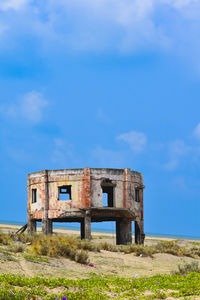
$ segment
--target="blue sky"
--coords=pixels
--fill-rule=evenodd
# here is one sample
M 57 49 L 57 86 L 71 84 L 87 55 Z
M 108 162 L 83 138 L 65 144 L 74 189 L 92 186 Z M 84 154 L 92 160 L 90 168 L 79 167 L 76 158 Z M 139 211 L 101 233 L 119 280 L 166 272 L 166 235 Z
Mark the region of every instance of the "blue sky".
M 200 44 L 199 40 L 200 28 L 200 2 L 193 0 L 95 0 L 59 0 L 55 1 L 7 0 L 0 2 L 0 123 L 1 209 L 0 220 L 26 221 L 26 173 L 44 169 L 94 167 L 129 168 L 143 172 L 146 188 L 144 195 L 145 221 L 145 231 L 153 233 L 176 234 L 199 236 L 200 163 Z

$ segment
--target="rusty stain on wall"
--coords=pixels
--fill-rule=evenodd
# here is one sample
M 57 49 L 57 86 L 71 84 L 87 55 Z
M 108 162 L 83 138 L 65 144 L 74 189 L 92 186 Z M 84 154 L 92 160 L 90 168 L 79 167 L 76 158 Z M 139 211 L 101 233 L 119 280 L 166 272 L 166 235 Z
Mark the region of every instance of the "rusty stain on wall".
M 143 177 L 141 173 L 127 169 L 91 168 L 88 167 L 79 169 L 45 170 L 38 172 L 28 174 L 27 186 L 28 198 L 28 231 L 36 231 L 36 221 L 42 221 L 42 228 L 44 233 L 52 233 L 52 222 L 80 222 L 81 226 L 81 234 L 82 238 L 91 238 L 91 222 L 112 221 L 116 221 L 116 233 L 117 243 L 126 244 L 132 242 L 132 221 L 135 221 L 135 241 L 140 244 L 144 242 L 143 207 Z M 33 203 L 33 190 L 36 190 L 37 200 Z M 135 193 L 136 189 L 139 190 L 139 201 L 136 201 Z M 107 197 L 107 204 L 103 203 L 103 192 Z M 59 199 L 64 195 L 69 198 L 65 200 Z

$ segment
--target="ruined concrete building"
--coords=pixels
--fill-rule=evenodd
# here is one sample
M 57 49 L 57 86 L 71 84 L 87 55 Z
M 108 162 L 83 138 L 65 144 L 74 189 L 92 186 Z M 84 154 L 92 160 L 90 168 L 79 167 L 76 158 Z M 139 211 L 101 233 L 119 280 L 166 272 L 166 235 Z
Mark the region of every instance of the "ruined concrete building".
M 116 221 L 116 244 L 127 244 L 132 242 L 132 221 L 135 221 L 135 242 L 138 244 L 143 244 L 144 240 L 143 211 L 143 177 L 141 173 L 127 169 L 88 168 L 81 169 L 45 170 L 38 172 L 28 174 L 28 228 L 29 232 L 35 232 L 37 221 L 42 222 L 42 231 L 46 234 L 51 234 L 53 222 L 79 222 L 81 225 L 81 238 L 91 239 L 91 222 Z

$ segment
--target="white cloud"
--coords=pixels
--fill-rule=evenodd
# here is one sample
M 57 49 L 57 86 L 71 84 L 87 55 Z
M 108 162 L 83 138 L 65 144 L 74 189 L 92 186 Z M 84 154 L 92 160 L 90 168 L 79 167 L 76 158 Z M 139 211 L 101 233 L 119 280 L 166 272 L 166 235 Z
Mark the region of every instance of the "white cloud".
M 200 43 L 197 37 L 200 30 L 200 1 L 194 0 L 101 0 L 46 0 L 42 1 L 22 0 L 0 0 L 1 22 L 0 28 L 6 28 L 0 36 L 0 52 L 5 51 L 8 47 L 14 50 L 20 48 L 19 41 L 23 41 L 23 38 L 31 37 L 33 44 L 36 42 L 39 55 L 45 55 L 45 59 L 54 52 L 64 53 L 69 52 L 84 52 L 86 51 L 110 53 L 116 52 L 124 55 L 141 51 L 160 51 L 165 53 L 169 53 L 183 60 L 185 65 L 186 64 L 200 70 Z
M 188 9 L 186 10 L 191 9 L 189 10 L 195 9 L 195 7 L 199 6 L 199 0 L 164 0 L 165 3 L 170 7 L 172 7 L 178 10 L 179 10 Z
M 19 36 L 27 31 L 40 36 L 42 40 L 59 37 L 61 45 L 65 44 L 70 48 L 80 50 L 103 50 L 132 51 L 140 48 L 153 47 L 166 49 L 173 45 L 185 44 L 185 38 L 190 40 L 190 34 L 195 27 L 199 29 L 200 25 L 199 18 L 196 18 L 197 12 L 200 16 L 200 1 L 190 0 L 112 0 L 56 0 L 41 1 L 17 0 L 0 1 L 0 9 L 7 13 L 7 10 L 12 9 L 17 13 L 10 16 L 5 15 L 2 19 L 15 31 L 16 25 L 16 21 L 19 15 L 21 22 L 17 24 Z M 184 26 L 185 19 L 192 19 L 191 24 L 188 23 Z M 163 17 L 158 18 L 161 12 Z M 183 26 L 185 28 L 183 37 Z M 196 38 L 193 42 L 197 43 Z M 172 50 L 176 50 L 175 46 Z
M 96 165 L 96 166 L 103 167 L 109 167 L 120 168 L 124 163 L 124 156 L 122 152 L 119 152 L 108 149 L 104 149 L 104 148 L 100 146 L 96 148 L 92 151 L 93 162 L 94 160 Z
M 140 132 L 134 131 L 130 131 L 132 132 L 125 133 L 118 136 L 117 139 L 118 140 L 122 141 L 128 144 L 131 149 L 135 152 L 138 153 L 144 150 L 145 147 L 147 142 L 147 138 L 145 134 Z
M 28 4 L 30 3 L 30 0 L 3 0 L 3 1 L 1 0 L 0 5 L 0 10 L 5 11 L 10 10 L 8 9 L 12 9 L 17 11 L 23 8 Z
M 20 120 L 27 120 L 32 123 L 38 123 L 42 120 L 43 116 L 43 111 L 44 109 L 48 104 L 47 100 L 45 99 L 41 93 L 35 91 L 31 91 L 23 96 L 17 103 L 13 103 L 7 106 L 0 106 L 0 114 L 4 116 L 5 117 L 15 120 L 15 119 Z
M 200 122 L 195 128 L 193 132 L 193 136 L 197 139 L 200 139 Z
M 181 160 L 191 149 L 191 147 L 187 145 L 186 144 L 183 140 L 175 140 L 169 144 L 169 155 L 170 159 L 168 163 L 164 165 L 167 170 L 172 170 L 176 169 L 179 165 Z
M 20 104 L 20 108 L 19 108 L 23 116 L 30 121 L 36 123 L 40 122 L 42 120 L 43 112 L 43 107 L 44 109 L 47 105 L 48 104 L 46 98 L 45 100 L 42 94 L 35 91 L 31 91 L 24 96 Z
M 73 163 L 76 164 L 77 162 L 77 157 L 75 158 L 73 146 L 70 142 L 62 138 L 55 138 L 53 141 L 53 148 L 51 154 L 51 161 L 56 164 L 57 167 L 60 166 L 63 168 L 66 168 Z

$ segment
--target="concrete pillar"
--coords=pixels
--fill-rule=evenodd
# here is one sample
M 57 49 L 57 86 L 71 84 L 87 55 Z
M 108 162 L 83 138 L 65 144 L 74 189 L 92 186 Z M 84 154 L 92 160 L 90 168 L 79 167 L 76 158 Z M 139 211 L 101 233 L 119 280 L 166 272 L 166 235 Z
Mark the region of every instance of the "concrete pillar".
M 145 236 L 144 231 L 144 226 L 143 221 L 135 221 L 135 243 L 138 244 L 144 244 L 144 240 Z
M 27 227 L 28 233 L 35 233 L 37 228 L 37 223 L 35 219 L 33 219 L 29 216 L 28 215 L 28 220 Z
M 122 244 L 124 245 L 131 244 L 132 242 L 132 224 L 131 220 L 127 219 L 120 219 L 116 221 L 116 244 L 118 245 Z
M 87 239 L 91 240 L 91 217 L 89 216 L 85 216 L 83 220 L 81 222 L 81 239 Z
M 43 234 L 52 234 L 52 220 L 48 218 L 49 203 L 49 199 L 48 182 L 48 170 L 44 170 L 43 180 L 42 185 L 43 183 L 44 200 L 43 198 L 44 206 L 44 210 L 42 214 L 42 230 Z
M 52 234 L 53 230 L 53 226 L 52 221 L 51 219 L 43 219 L 42 222 L 42 230 L 43 234 Z
M 136 221 L 135 222 L 135 243 L 138 244 L 144 244 L 145 235 L 144 232 L 144 225 L 143 208 L 143 188 L 140 188 L 139 190 L 139 194 L 140 210 L 140 215 L 138 220 Z

